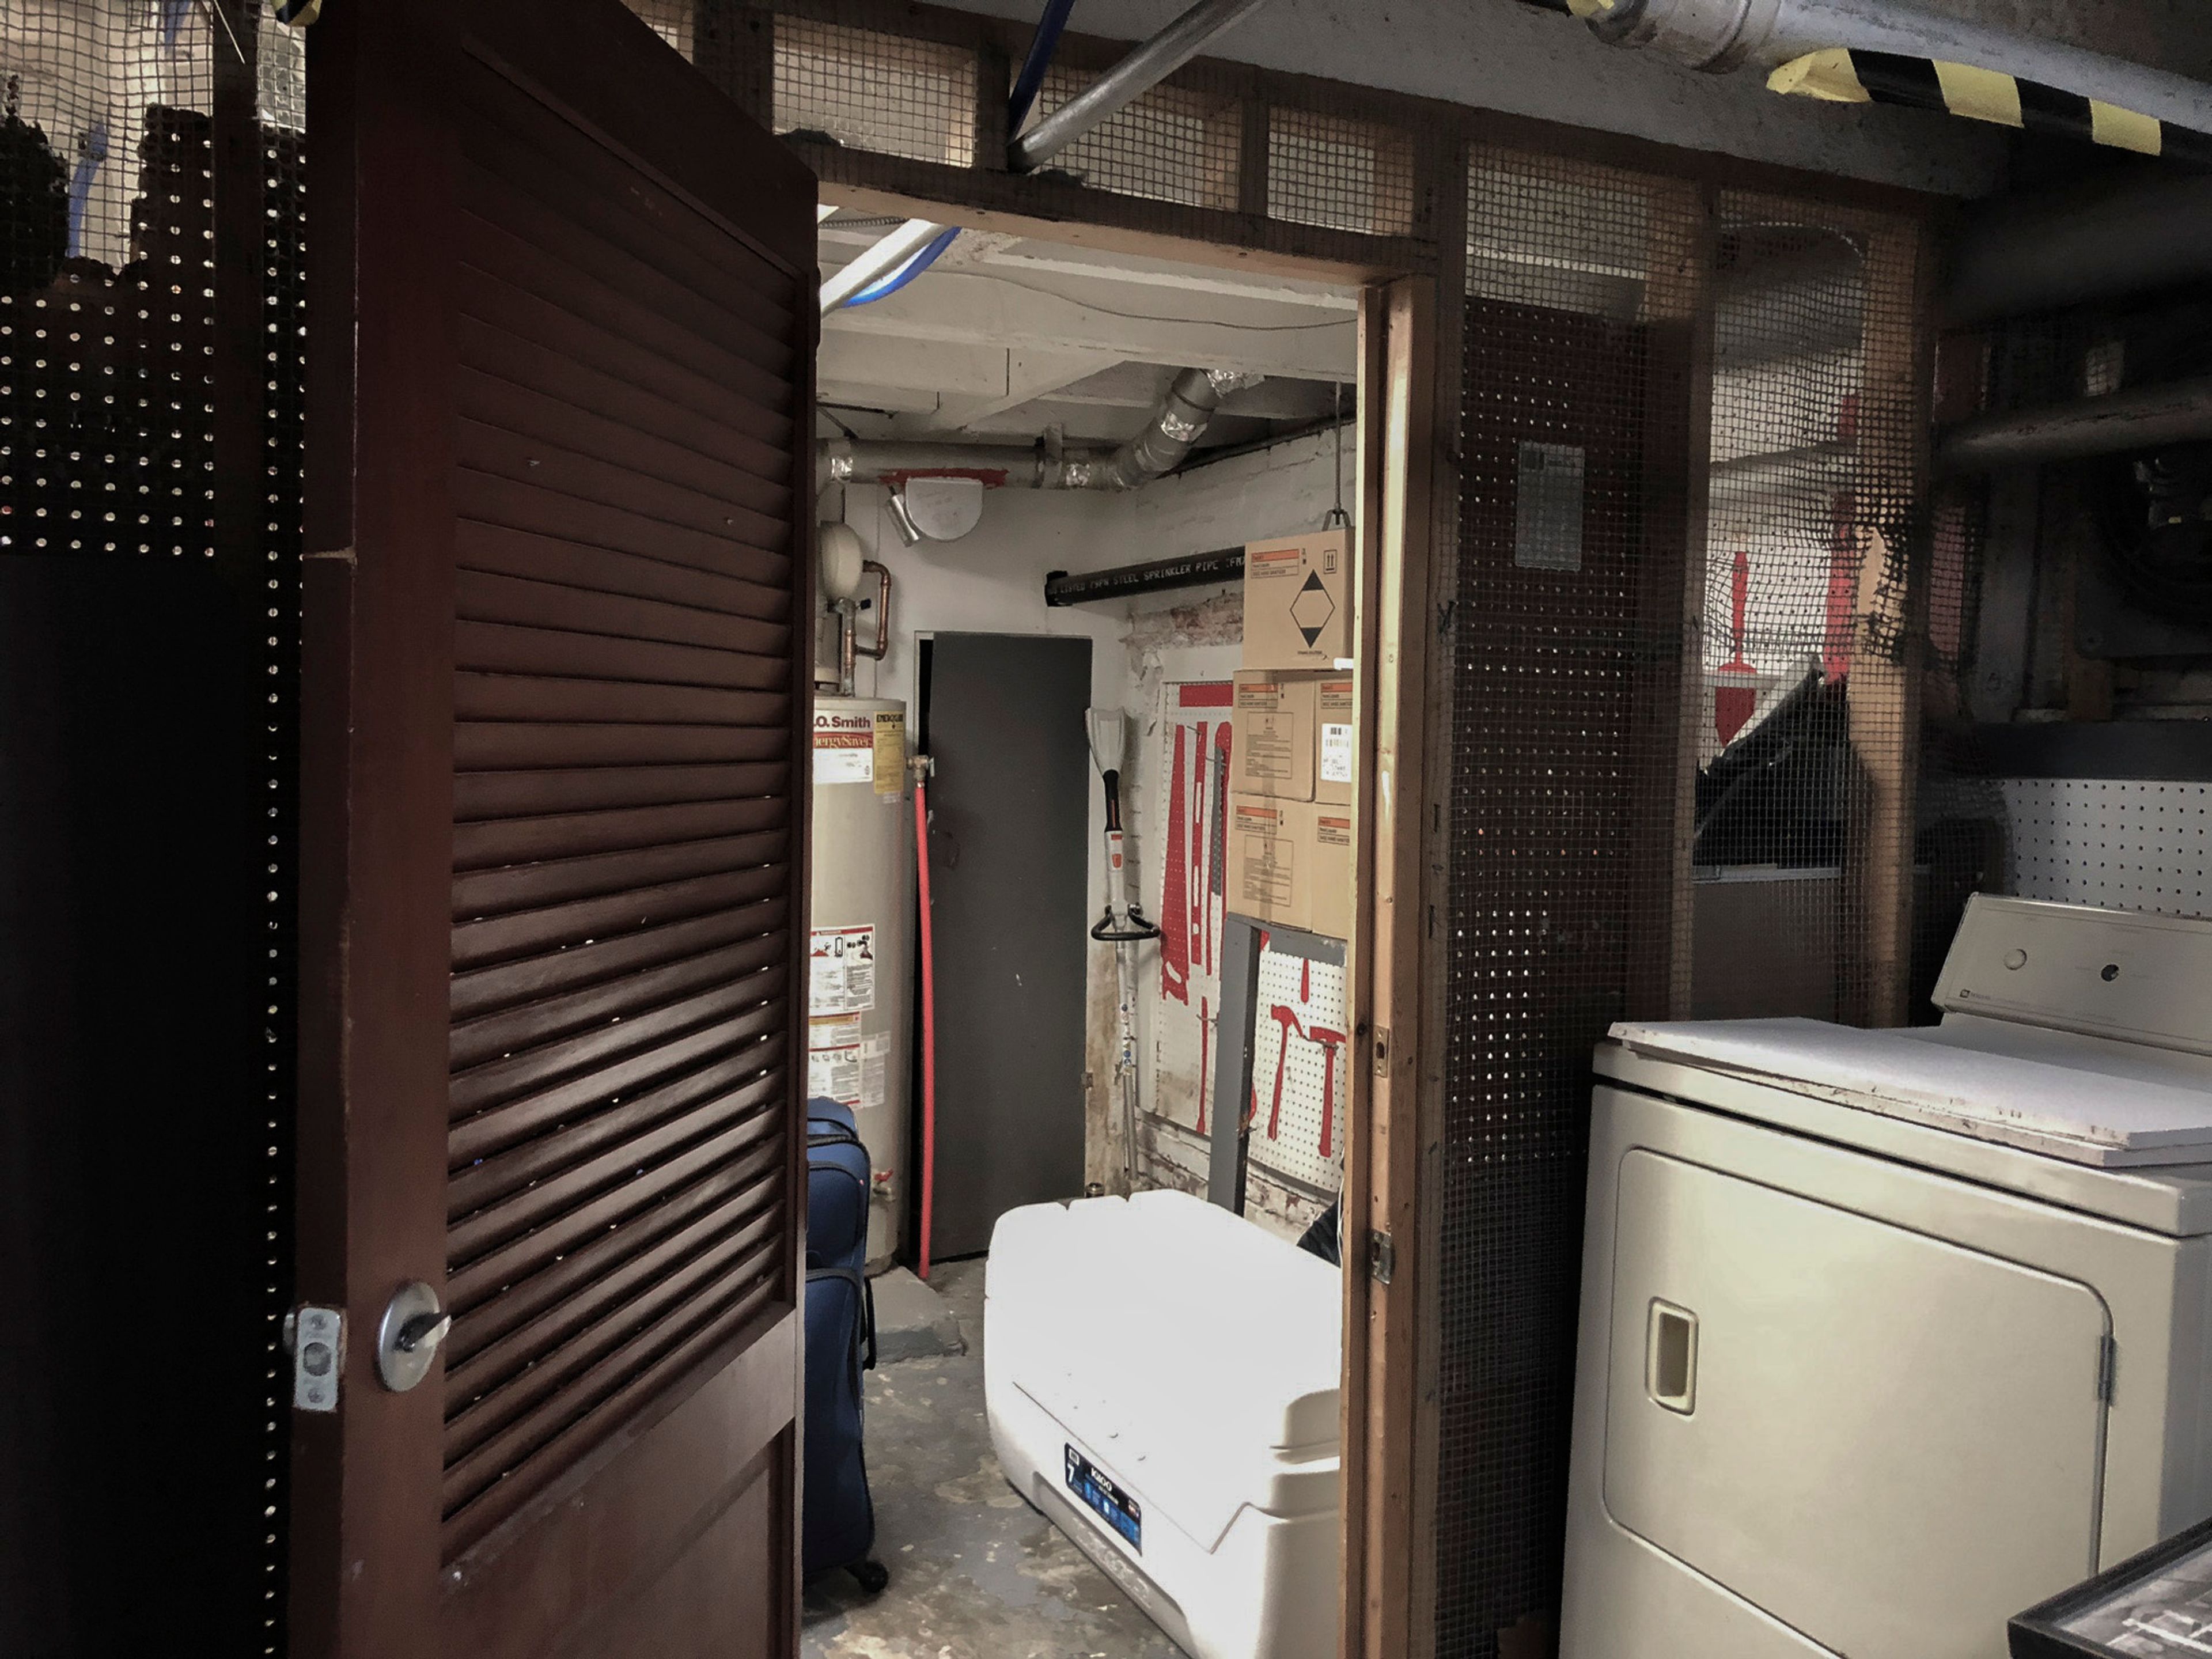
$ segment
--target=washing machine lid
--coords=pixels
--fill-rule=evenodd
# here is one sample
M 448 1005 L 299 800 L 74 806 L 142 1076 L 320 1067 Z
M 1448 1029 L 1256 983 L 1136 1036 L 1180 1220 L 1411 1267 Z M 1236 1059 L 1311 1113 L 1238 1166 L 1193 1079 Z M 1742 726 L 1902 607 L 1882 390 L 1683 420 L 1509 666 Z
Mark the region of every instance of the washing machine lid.
M 2106 1167 L 2194 1165 L 2212 1163 L 2212 1089 L 2186 1086 L 2179 1073 L 2162 1081 L 2124 1046 L 2049 1031 L 2023 1042 L 2009 1029 L 1957 1025 L 1929 1030 L 1868 1030 L 1802 1018 L 1614 1025 L 1612 1036 L 1633 1052 L 1766 1083 L 1783 1089 L 2079 1164 Z

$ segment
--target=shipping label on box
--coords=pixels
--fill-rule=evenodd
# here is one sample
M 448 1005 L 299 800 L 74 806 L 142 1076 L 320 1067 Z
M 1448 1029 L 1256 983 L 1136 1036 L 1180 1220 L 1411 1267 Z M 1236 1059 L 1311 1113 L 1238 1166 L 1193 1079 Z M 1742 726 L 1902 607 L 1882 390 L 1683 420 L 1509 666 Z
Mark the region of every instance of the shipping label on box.
M 1311 812 L 1311 805 L 1255 797 L 1231 797 L 1228 830 L 1229 909 L 1239 915 L 1291 927 L 1306 928 L 1310 900 L 1307 860 L 1297 842 L 1301 815 Z
M 1302 836 L 1310 883 L 1308 931 L 1333 939 L 1349 939 L 1352 933 L 1355 874 L 1353 822 L 1351 811 L 1319 803 L 1310 809 L 1309 831 Z
M 1316 685 L 1312 680 L 1261 673 L 1239 672 L 1235 679 L 1231 788 L 1233 793 L 1304 801 L 1313 799 L 1315 789 Z
M 1356 744 L 1354 684 L 1350 676 L 1322 678 L 1316 684 L 1316 750 L 1314 799 L 1319 803 L 1350 805 L 1355 799 Z
M 1351 659 L 1351 532 L 1340 529 L 1248 545 L 1244 558 L 1243 665 L 1251 670 L 1334 670 Z

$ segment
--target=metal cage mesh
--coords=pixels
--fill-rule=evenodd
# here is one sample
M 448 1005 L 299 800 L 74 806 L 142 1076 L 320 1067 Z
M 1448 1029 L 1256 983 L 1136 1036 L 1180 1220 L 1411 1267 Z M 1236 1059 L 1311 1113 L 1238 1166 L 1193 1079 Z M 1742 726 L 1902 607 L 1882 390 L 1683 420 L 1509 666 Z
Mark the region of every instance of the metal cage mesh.
M 1227 211 L 1237 207 L 1243 111 L 1234 87 L 1184 82 L 1158 86 L 1060 153 L 1048 164 L 1101 191 Z M 1048 115 L 1096 80 L 1097 70 L 1057 64 L 1044 76 L 1037 100 L 1038 119 Z
M 252 826 L 252 849 L 238 853 L 260 902 L 237 939 L 205 939 L 207 972 L 232 948 L 258 963 L 252 1030 L 238 1030 L 210 1068 L 233 1074 L 234 1114 L 194 1125 L 189 1163 L 152 1176 L 220 1220 L 217 1251 L 194 1268 L 213 1279 L 203 1306 L 194 1441 L 220 1464 L 185 1513 L 137 1516 L 165 1531 L 162 1568 L 191 1588 L 157 1613 L 106 1591 L 70 1604 L 68 1587 L 43 1577 L 15 1613 L 45 1639 L 100 1642 L 108 1620 L 137 1637 L 179 1619 L 222 1652 L 282 1653 L 290 1373 L 279 1332 L 289 1301 L 294 1062 L 296 736 L 302 325 L 304 74 L 301 40 L 251 3 L 131 3 L 126 0 L 25 0 L 0 21 L 0 560 L 167 565 L 237 621 L 241 642 L 209 639 L 209 653 L 241 649 L 256 709 L 239 742 L 253 757 L 246 799 L 169 804 Z M 180 1074 L 167 1110 L 192 1110 L 209 1079 Z M 131 1126 L 114 1123 L 118 1180 L 128 1182 Z M 70 1551 L 64 1521 L 50 1516 L 38 1548 Z M 139 1503 L 159 1504 L 163 1473 L 156 1468 Z M 130 1237 L 136 1213 L 112 1217 L 117 1237 Z
M 817 132 L 848 147 L 958 167 L 970 166 L 975 159 L 975 53 L 963 46 L 899 36 L 806 17 L 778 15 L 774 21 L 774 129 L 779 133 Z
M 1373 122 L 1306 109 L 1276 106 L 1268 109 L 1267 212 L 1273 218 L 1368 234 L 1395 236 L 1411 234 L 1414 225 L 1414 148 L 1410 135 Z
M 1923 489 L 1917 229 L 1911 222 L 1741 194 L 1559 158 L 1479 149 L 1470 175 L 1459 573 L 1455 607 L 1449 958 L 1441 1212 L 1437 1652 L 1486 1656 L 1541 1638 L 1559 1596 L 1593 1050 L 1615 1019 L 1798 1012 L 1879 1024 L 1906 1016 L 1917 750 L 1923 675 L 1954 670 L 1972 537 L 1956 514 L 1933 537 Z M 1940 543 L 1946 597 L 1929 604 L 1929 544 Z M 1949 618 L 1946 653 L 1930 647 L 1929 616 Z

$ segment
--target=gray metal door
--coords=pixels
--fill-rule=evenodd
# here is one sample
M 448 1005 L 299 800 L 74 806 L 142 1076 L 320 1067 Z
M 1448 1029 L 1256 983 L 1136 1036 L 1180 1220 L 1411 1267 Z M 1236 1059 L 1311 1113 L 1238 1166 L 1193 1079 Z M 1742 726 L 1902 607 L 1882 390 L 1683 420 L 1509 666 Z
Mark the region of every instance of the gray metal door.
M 926 661 L 927 744 L 936 762 L 930 839 L 936 982 L 937 1130 L 932 1255 L 938 1260 L 985 1251 L 997 1216 L 1013 1206 L 1079 1194 L 1083 1182 L 1088 800 L 1094 783 L 1086 746 L 1085 712 L 1091 701 L 1091 647 L 1089 640 L 938 634 Z

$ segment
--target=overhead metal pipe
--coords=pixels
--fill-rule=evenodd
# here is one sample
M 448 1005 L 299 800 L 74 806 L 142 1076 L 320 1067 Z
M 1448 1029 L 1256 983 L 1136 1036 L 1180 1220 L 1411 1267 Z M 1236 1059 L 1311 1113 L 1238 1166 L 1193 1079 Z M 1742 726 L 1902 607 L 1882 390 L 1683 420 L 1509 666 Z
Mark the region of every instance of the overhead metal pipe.
M 1195 57 L 1215 38 L 1265 3 L 1267 0 L 1200 0 L 1156 34 L 1136 47 L 1092 84 L 1008 145 L 1008 163 L 1013 172 L 1033 170 L 1120 112 Z M 821 313 L 825 316 L 851 303 L 859 293 L 894 272 L 927 247 L 947 227 L 916 219 L 907 222 L 823 283 L 820 297 Z
M 2192 79 L 2039 36 L 1982 25 L 1901 0 L 1570 0 L 1570 9 L 1611 45 L 1651 49 L 1701 71 L 1728 72 L 1748 65 L 1772 71 L 1837 50 L 1917 58 L 2057 89 L 2105 107 L 2083 111 L 2084 122 L 2113 128 L 2094 137 L 2128 148 L 2155 148 L 2157 136 L 2127 120 L 2164 122 L 2195 133 L 2212 133 L 2212 89 Z M 1980 84 L 1965 88 L 1952 106 L 1965 113 L 2021 125 L 2018 90 Z M 1814 91 L 1813 85 L 1777 88 Z
M 2150 449 L 2212 439 L 2212 377 L 2147 387 L 2057 406 L 1977 417 L 1955 428 L 1938 444 L 1937 469 L 1952 474 L 1978 473 Z
M 1941 309 L 1946 321 L 1959 326 L 2143 294 L 2212 278 L 2212 175 L 2189 173 L 2158 179 L 2133 188 L 2076 193 L 1991 205 L 1966 219 L 1954 244 Z
M 1158 33 L 1137 46 L 1094 82 L 1008 144 L 1008 165 L 1015 173 L 1034 170 L 1187 64 L 1218 36 L 1258 9 L 1266 0 L 1200 0 Z
M 1065 487 L 1056 480 L 1066 459 L 1042 441 L 1034 446 L 970 445 L 931 441 L 837 439 L 823 441 L 817 447 L 827 482 L 902 483 L 912 477 L 974 477 L 989 488 L 1039 489 Z
M 1066 449 L 1049 440 L 1028 447 L 908 441 L 827 440 L 818 447 L 826 482 L 903 483 L 915 476 L 976 478 L 987 487 L 1121 491 L 1139 488 L 1179 466 L 1206 428 L 1225 395 L 1257 383 L 1262 377 L 1232 370 L 1187 368 L 1178 373 L 1142 431 L 1117 449 Z
M 1178 374 L 1144 430 L 1112 454 L 1103 465 L 1077 460 L 1066 465 L 1068 488 L 1119 491 L 1137 489 L 1175 470 L 1206 429 L 1226 394 L 1257 382 L 1261 376 L 1228 370 L 1186 368 Z

